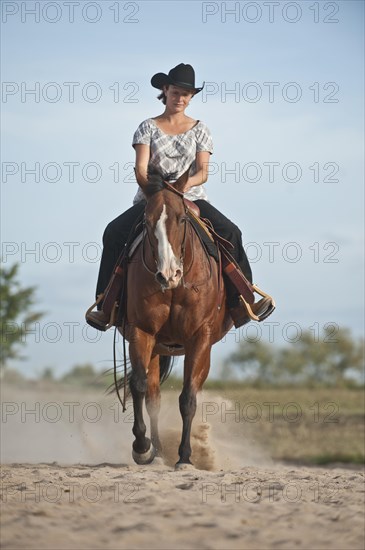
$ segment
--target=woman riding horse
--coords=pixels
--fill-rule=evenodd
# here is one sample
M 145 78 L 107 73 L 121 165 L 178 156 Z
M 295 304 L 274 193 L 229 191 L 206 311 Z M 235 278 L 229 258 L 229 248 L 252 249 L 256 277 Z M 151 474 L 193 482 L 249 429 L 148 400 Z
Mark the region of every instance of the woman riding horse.
M 196 203 L 200 210 L 201 217 L 209 219 L 215 231 L 234 246 L 231 253 L 247 279 L 252 283 L 252 272 L 242 244 L 242 237 L 240 229 L 209 203 L 203 184 L 208 180 L 209 158 L 213 151 L 212 137 L 208 128 L 202 121 L 192 119 L 186 115 L 185 111 L 194 95 L 200 92 L 204 86 L 195 88 L 195 72 L 191 65 L 181 63 L 170 70 L 168 74 L 158 73 L 151 78 L 151 85 L 162 91 L 158 97 L 166 107 L 161 115 L 143 121 L 138 127 L 134 135 L 132 144 L 136 154 L 135 171 L 139 188 L 133 202 L 133 206 L 106 226 L 103 238 L 103 250 L 97 286 L 97 296 L 101 295 L 107 287 L 115 265 L 126 242 L 131 229 L 134 223 L 144 210 L 146 203 L 146 189 L 148 185 L 148 171 L 156 171 L 162 175 L 164 180 L 172 184 L 190 168 L 189 177 L 183 189 L 184 197 Z M 227 302 L 231 316 L 237 328 L 250 320 L 237 292 L 229 292 Z M 105 330 L 110 320 L 102 309 L 102 303 L 98 302 L 98 311 L 88 311 L 86 318 L 91 325 L 100 330 Z M 252 305 L 252 311 L 258 316 L 263 315 L 271 305 L 270 298 L 264 298 Z

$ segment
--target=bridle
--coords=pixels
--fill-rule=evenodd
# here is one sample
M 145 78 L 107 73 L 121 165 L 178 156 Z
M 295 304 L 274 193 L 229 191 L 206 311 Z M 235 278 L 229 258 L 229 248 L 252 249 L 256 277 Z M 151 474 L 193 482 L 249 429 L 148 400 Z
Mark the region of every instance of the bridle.
M 185 257 L 186 249 L 187 229 L 187 225 L 190 221 L 188 214 L 188 208 L 184 201 L 183 193 L 180 192 L 167 182 L 163 180 L 163 186 L 165 188 L 181 197 L 185 211 L 185 215 L 180 218 L 180 222 L 183 222 L 183 235 L 181 240 L 180 253 L 180 264 L 183 265 Z M 156 271 L 153 271 L 148 265 L 146 259 L 146 252 L 145 243 L 147 238 L 154 262 L 157 269 L 158 260 L 156 256 L 155 248 L 152 241 L 150 233 L 151 228 L 146 219 L 146 215 L 144 215 L 143 223 L 142 240 L 142 262 L 144 267 L 150 274 L 155 275 Z M 193 261 L 192 261 L 185 273 L 188 273 L 192 265 Z

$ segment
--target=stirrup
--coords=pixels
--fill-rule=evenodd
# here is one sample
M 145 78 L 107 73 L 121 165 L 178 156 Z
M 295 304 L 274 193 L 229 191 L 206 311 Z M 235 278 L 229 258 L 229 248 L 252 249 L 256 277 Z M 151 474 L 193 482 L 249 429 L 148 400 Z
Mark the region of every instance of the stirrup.
M 88 309 L 85 314 L 85 318 L 87 323 L 94 328 L 105 331 L 112 327 L 115 323 L 117 318 L 118 303 L 116 301 L 111 311 L 111 312 L 109 321 L 102 330 L 100 326 L 96 327 L 93 323 L 90 323 L 88 317 L 89 315 L 92 311 L 103 299 L 105 295 L 105 293 L 100 293 L 102 294 L 98 295 L 97 299 Z
M 252 283 L 252 288 L 254 292 L 255 292 L 264 298 L 270 298 L 271 303 L 265 312 L 258 317 L 252 310 L 252 305 L 249 304 L 241 294 L 239 297 L 240 301 L 242 302 L 250 319 L 256 321 L 260 322 L 264 320 L 273 313 L 276 307 L 274 299 L 269 295 L 263 291 L 256 285 Z

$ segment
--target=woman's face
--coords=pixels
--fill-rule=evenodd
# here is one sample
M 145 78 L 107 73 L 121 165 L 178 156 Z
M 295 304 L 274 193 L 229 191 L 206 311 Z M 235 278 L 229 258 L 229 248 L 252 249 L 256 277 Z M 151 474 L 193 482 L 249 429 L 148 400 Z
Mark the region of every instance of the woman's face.
M 183 88 L 172 85 L 167 86 L 169 87 L 164 86 L 164 91 L 166 98 L 166 106 L 170 111 L 175 112 L 183 112 L 189 104 L 190 101 L 194 94 L 190 91 Z

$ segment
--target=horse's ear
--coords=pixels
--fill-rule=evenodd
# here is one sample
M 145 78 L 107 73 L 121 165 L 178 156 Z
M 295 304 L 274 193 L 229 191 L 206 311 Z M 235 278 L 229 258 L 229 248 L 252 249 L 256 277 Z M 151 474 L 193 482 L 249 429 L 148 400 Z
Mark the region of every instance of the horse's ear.
M 178 191 L 182 193 L 183 193 L 186 182 L 187 183 L 189 176 L 190 166 L 186 171 L 186 172 L 181 175 L 172 186 Z
M 147 198 L 149 198 L 157 192 L 162 190 L 163 186 L 163 179 L 161 175 L 157 170 L 153 168 L 149 168 L 147 175 L 147 185 L 144 185 L 142 189 Z

